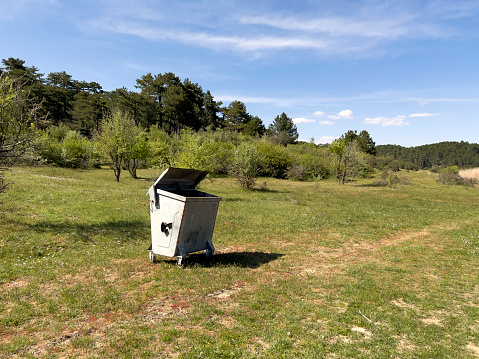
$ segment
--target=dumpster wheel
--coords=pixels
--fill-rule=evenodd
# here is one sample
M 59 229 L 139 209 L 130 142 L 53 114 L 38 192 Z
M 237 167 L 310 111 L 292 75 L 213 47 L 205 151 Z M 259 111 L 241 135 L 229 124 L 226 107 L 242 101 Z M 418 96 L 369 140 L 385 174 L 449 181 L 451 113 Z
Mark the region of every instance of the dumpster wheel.
M 177 267 L 184 269 L 186 266 L 186 256 L 177 256 L 176 263 Z
M 153 251 L 150 250 L 149 253 L 149 258 L 152 263 L 156 263 L 156 256 L 153 252 Z

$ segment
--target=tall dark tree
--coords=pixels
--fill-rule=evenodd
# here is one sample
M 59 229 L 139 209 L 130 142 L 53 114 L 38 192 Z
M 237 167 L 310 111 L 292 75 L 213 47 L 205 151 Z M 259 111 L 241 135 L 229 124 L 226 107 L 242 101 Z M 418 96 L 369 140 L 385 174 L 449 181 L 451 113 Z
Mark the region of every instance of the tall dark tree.
M 356 130 L 350 130 L 340 137 L 345 139 L 347 143 L 351 142 L 356 141 L 359 146 L 360 150 L 367 154 L 374 155 L 376 154 L 375 143 L 369 134 L 366 130 L 361 131 L 358 135 Z
M 99 132 L 101 121 L 106 110 L 106 101 L 100 93 L 90 93 L 86 91 L 83 91 L 76 94 L 74 97 L 73 107 L 71 112 L 73 121 L 72 126 L 74 129 L 79 131 L 84 135 L 90 137 L 93 133 L 94 130 Z
M 241 131 L 244 124 L 250 121 L 250 116 L 246 109 L 246 107 L 244 103 L 240 101 L 235 100 L 230 103 L 227 107 L 223 108 L 223 112 L 225 117 L 225 127 L 229 129 L 237 131 Z
M 252 116 L 247 112 L 245 104 L 241 101 L 235 100 L 230 103 L 227 107 L 223 107 L 222 109 L 224 116 L 224 124 L 225 128 L 234 131 L 244 133 L 251 136 L 258 135 L 262 135 L 265 130 L 264 125 L 261 119 L 256 116 Z
M 268 128 L 268 134 L 273 138 L 275 142 L 285 145 L 295 143 L 299 137 L 296 126 L 290 118 L 284 112 L 280 115 L 276 116 L 272 124 Z
M 204 96 L 204 111 L 203 109 L 204 126 L 205 128 L 216 129 L 222 127 L 223 123 L 222 122 L 222 118 L 217 114 L 221 112 L 222 101 L 216 102 L 208 89 Z
M 118 109 L 131 115 L 135 121 L 136 124 L 144 128 L 148 128 L 159 123 L 159 105 L 156 101 L 154 96 L 151 96 L 144 93 L 140 93 L 133 91 L 128 91 L 125 87 L 117 89 L 107 94 L 108 98 L 108 106 L 111 110 Z
M 14 80 L 23 87 L 32 85 L 36 83 L 41 83 L 43 74 L 38 73 L 39 70 L 35 66 L 29 67 L 25 67 L 25 61 L 17 58 L 2 59 L 3 68 L 0 69 L 0 74 L 8 75 L 9 78 Z

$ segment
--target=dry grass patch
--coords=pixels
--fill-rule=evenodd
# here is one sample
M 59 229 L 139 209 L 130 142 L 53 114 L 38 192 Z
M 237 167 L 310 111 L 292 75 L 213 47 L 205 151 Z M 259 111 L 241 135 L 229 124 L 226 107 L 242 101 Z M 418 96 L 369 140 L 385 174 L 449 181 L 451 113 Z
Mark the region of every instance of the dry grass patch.
M 473 169 L 469 169 L 461 170 L 459 171 L 459 175 L 464 178 L 469 178 L 479 180 L 479 168 L 471 168 Z

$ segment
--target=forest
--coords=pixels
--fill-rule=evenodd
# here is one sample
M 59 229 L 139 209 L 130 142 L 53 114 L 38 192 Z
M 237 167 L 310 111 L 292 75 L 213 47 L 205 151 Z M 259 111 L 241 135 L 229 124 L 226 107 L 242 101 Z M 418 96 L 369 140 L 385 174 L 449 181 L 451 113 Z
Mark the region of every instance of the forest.
M 122 171 L 128 171 L 134 179 L 138 168 L 164 168 L 168 166 L 201 168 L 215 175 L 233 175 L 246 188 L 254 187 L 256 177 L 286 178 L 296 180 L 315 180 L 336 176 L 340 185 L 357 177 L 370 176 L 376 170 L 386 171 L 413 170 L 453 166 L 467 168 L 479 166 L 479 145 L 451 142 L 408 148 L 395 145 L 376 145 L 367 131 L 349 131 L 328 145 L 320 145 L 299 141 L 296 125 L 286 113 L 279 114 L 267 128 L 260 117 L 248 113 L 245 104 L 240 101 L 233 101 L 227 105 L 215 100 L 212 94 L 187 78 L 183 80 L 171 72 L 155 75 L 148 73 L 136 80 L 135 92 L 124 87 L 111 91 L 104 91 L 99 83 L 77 80 L 64 71 L 43 74 L 34 66 L 27 66 L 24 60 L 16 58 L 2 59 L 0 71 L 0 168 L 15 164 L 46 165 L 75 168 L 88 168 L 109 165 L 119 182 Z M 6 185 L 0 171 L 0 192 Z
M 380 145 L 376 146 L 376 152 L 378 156 L 391 158 L 419 169 L 435 168 L 447 166 L 456 166 L 460 168 L 470 168 L 479 167 L 479 145 L 462 141 L 460 142 L 443 142 L 435 144 L 431 144 L 408 148 L 396 145 Z

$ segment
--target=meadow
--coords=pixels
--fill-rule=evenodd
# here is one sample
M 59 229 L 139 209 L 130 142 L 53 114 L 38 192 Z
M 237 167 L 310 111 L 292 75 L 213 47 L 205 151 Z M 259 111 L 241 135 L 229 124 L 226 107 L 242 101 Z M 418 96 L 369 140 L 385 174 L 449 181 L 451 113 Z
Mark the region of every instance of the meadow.
M 11 358 L 92 358 L 452 358 L 475 358 L 479 356 L 479 188 L 437 185 L 434 174 L 426 172 L 401 172 L 400 176 L 408 180 L 392 187 L 375 185 L 375 179 L 365 179 L 339 186 L 335 180 L 304 182 L 259 178 L 257 189 L 243 190 L 230 178 L 205 179 L 198 189 L 221 197 L 213 241 L 217 252 L 208 260 L 203 253 L 189 255 L 187 269 L 177 269 L 174 258 L 161 257 L 157 263 L 149 262 L 150 222 L 146 192 L 160 172 L 155 170 L 139 170 L 137 180 L 124 176 L 118 184 L 110 170 L 71 170 L 51 167 L 37 168 L 20 167 L 9 170 L 6 176 L 13 181 L 6 193 L 0 196 L 0 357 Z

